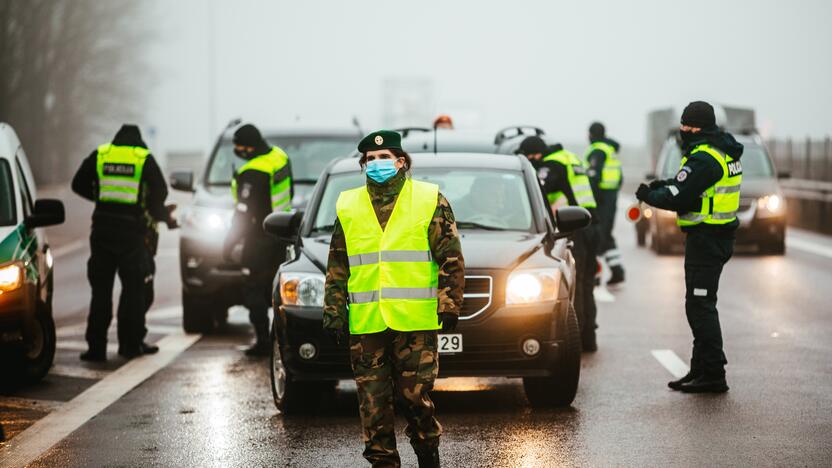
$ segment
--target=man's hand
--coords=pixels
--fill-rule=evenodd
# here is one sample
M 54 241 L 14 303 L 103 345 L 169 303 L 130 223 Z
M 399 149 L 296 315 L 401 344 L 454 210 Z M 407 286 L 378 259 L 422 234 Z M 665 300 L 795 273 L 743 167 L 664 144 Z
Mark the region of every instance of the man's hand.
M 336 345 L 340 346 L 341 344 L 346 342 L 346 334 L 343 327 L 337 328 L 324 328 L 324 332 Z
M 454 331 L 457 325 L 458 321 L 458 316 L 455 314 L 447 312 L 443 312 L 438 314 L 438 324 L 442 326 L 441 331 L 444 332 L 450 332 Z
M 640 201 L 645 202 L 647 201 L 647 197 L 651 190 L 649 186 L 645 184 L 642 183 L 638 188 L 635 194 L 636 198 Z

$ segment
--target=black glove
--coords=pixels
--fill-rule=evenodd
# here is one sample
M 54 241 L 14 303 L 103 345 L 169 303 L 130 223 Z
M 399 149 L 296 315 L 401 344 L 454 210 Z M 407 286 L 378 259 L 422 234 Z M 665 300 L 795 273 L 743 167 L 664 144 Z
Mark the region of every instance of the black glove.
M 643 184 L 640 184 L 635 194 L 636 198 L 640 201 L 645 202 L 647 201 L 647 197 L 651 190 L 649 186 L 645 184 L 641 183 Z
M 342 326 L 338 328 L 324 328 L 324 332 L 336 345 L 340 346 L 341 344 L 346 342 L 346 335 Z
M 457 325 L 458 321 L 458 315 L 448 312 L 438 313 L 438 324 L 442 326 L 441 332 L 449 332 L 454 331 Z
M 177 219 L 175 215 L 175 212 L 177 208 L 177 204 L 169 204 L 165 206 L 167 213 L 167 218 L 165 222 L 168 228 L 172 230 L 180 227 Z
M 655 190 L 662 187 L 666 186 L 668 183 L 664 180 L 657 179 L 652 181 L 651 181 L 648 186 L 651 190 Z

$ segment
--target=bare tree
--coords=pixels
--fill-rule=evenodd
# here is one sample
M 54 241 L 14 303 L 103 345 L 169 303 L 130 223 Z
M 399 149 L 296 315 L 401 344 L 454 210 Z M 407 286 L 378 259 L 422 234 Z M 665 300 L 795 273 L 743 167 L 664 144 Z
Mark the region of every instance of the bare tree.
M 95 145 L 115 131 L 122 120 L 139 119 L 142 113 L 144 92 L 151 83 L 143 55 L 144 46 L 147 42 L 149 28 L 141 16 L 140 3 L 128 0 L 0 0 L 0 120 L 9 122 L 20 135 L 37 178 L 42 182 L 51 183 L 68 180 L 79 162 Z

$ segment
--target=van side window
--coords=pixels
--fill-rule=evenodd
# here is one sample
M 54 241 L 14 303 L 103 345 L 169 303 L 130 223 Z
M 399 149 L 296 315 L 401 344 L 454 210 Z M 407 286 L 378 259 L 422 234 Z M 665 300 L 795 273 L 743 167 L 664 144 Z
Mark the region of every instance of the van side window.
M 26 178 L 21 167 L 20 160 L 16 158 L 16 162 L 17 176 L 20 182 L 20 190 L 21 200 L 23 207 L 23 211 L 24 219 L 30 215 L 33 211 L 33 202 Z

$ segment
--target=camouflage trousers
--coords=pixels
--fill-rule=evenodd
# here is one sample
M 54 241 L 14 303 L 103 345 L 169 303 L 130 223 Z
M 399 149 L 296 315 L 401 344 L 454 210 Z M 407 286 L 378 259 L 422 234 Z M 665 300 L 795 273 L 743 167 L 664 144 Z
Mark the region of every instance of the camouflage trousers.
M 389 329 L 384 332 L 351 336 L 350 341 L 351 364 L 356 380 L 365 449 L 362 455 L 375 467 L 400 467 L 400 459 L 397 451 L 394 427 L 394 404 L 408 421 L 405 431 L 416 453 L 433 450 L 439 443 L 442 427 L 434 417 L 435 407 L 429 396 L 438 373 L 437 331 L 397 332 Z

